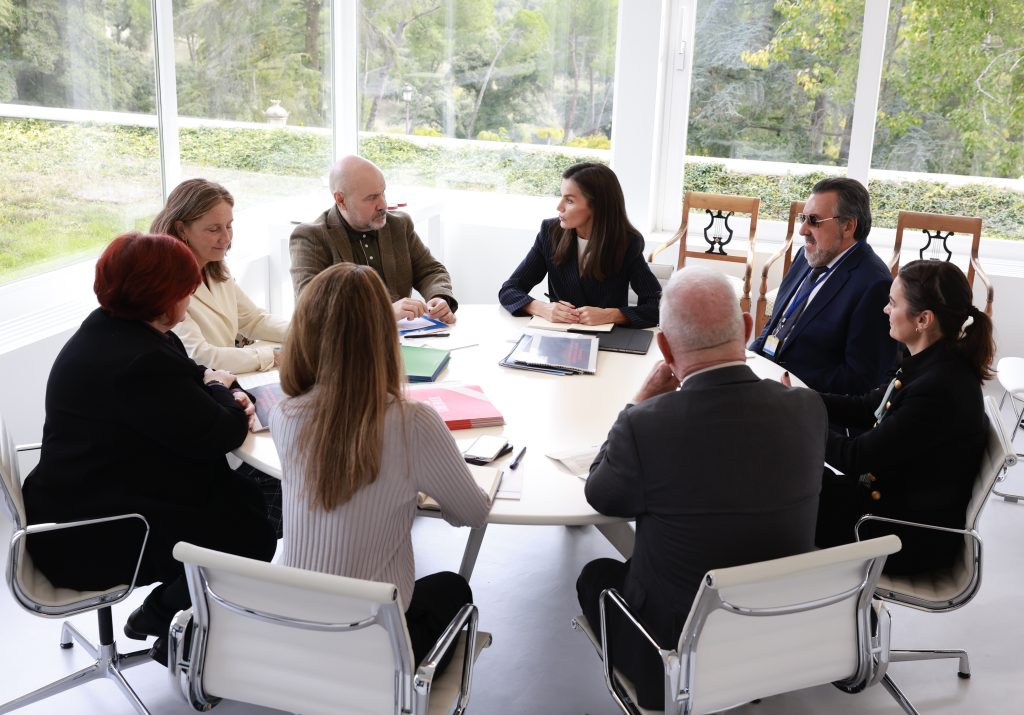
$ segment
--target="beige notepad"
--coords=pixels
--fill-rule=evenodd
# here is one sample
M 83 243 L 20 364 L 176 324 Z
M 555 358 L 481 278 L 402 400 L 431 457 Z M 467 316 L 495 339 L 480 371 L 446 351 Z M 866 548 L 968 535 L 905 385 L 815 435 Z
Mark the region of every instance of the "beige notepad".
M 528 328 L 532 328 L 570 332 L 596 333 L 601 332 L 609 332 L 614 328 L 614 323 L 608 323 L 593 325 L 584 325 L 577 323 L 557 323 L 549 321 L 539 316 L 533 316 L 527 325 Z
M 489 502 L 493 502 L 496 493 L 502 478 L 503 471 L 497 467 L 474 465 L 467 465 L 476 483 L 487 496 Z M 440 506 L 433 498 L 421 492 L 418 499 L 418 508 L 440 511 Z

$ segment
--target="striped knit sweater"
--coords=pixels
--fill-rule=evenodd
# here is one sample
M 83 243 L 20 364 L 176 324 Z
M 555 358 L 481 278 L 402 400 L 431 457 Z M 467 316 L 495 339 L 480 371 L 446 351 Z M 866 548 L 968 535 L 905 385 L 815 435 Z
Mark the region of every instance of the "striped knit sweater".
M 295 445 L 296 432 L 309 415 L 307 395 L 284 400 L 271 414 L 270 427 L 282 464 L 284 538 L 282 563 L 289 566 L 398 585 L 404 609 L 408 608 L 416 575 L 410 527 L 415 516 L 418 492 L 430 493 L 441 506 L 443 518 L 455 526 L 482 526 L 490 509 L 485 495 L 476 485 L 452 437 L 438 414 L 427 405 L 410 401 L 391 406 L 386 414 L 381 468 L 376 481 L 358 491 L 351 500 L 330 512 L 311 508 L 302 491 L 303 475 Z M 339 448 L 344 448 L 344 438 L 339 436 Z

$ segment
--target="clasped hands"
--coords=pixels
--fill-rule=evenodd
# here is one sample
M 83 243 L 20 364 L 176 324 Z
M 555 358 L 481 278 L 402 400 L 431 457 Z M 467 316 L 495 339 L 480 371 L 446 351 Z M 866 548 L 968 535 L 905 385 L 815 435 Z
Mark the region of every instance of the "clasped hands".
M 598 325 L 608 323 L 615 323 L 621 312 L 614 308 L 600 308 L 589 306 L 585 306 L 578 308 L 566 301 L 549 302 L 545 307 L 545 311 L 548 315 L 540 314 L 550 322 L 561 323 L 573 323 L 585 325 Z
M 392 304 L 396 320 L 405 318 L 414 319 L 425 315 L 448 324 L 453 324 L 456 319 L 447 301 L 440 297 L 434 297 L 425 303 L 415 298 L 401 298 Z
M 231 394 L 236 403 L 244 410 L 247 418 L 249 430 L 254 431 L 257 426 L 256 412 L 255 407 L 248 395 L 240 388 L 235 385 L 237 378 L 234 374 L 221 370 L 208 369 L 204 373 L 203 381 L 207 386 L 214 382 L 230 389 L 233 387 Z

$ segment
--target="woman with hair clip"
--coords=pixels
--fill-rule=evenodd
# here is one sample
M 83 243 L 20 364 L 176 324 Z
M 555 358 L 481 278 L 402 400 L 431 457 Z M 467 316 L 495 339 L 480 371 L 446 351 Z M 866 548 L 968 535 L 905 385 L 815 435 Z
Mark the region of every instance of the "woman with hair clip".
M 491 504 L 474 481 L 448 429 L 436 411 L 424 404 L 403 399 L 403 376 L 393 309 L 385 286 L 373 267 L 342 263 L 322 271 L 304 288 L 295 310 L 281 368 L 281 386 L 287 396 L 270 415 L 271 431 L 281 460 L 284 514 L 283 563 L 293 567 L 395 584 L 399 589 L 416 662 L 420 662 L 461 607 L 473 601 L 469 586 L 459 574 L 441 572 L 416 580 L 411 532 L 419 491 L 431 495 L 440 504 L 442 516 L 452 525 L 480 527 L 485 521 Z
M 613 171 L 602 164 L 586 162 L 571 166 L 564 171 L 557 219 L 544 220 L 533 247 L 499 291 L 499 301 L 513 316 L 538 315 L 550 321 L 588 325 L 607 323 L 643 328 L 657 325 L 661 286 L 643 257 L 644 239 L 627 218 L 622 189 Z M 528 294 L 547 274 L 549 302 L 535 300 Z M 638 303 L 634 308 L 627 305 L 629 286 L 638 295 Z
M 288 321 L 273 316 L 252 302 L 230 274 L 224 261 L 233 239 L 233 197 L 222 185 L 200 178 L 183 181 L 169 194 L 166 205 L 149 226 L 152 233 L 171 235 L 187 244 L 201 265 L 202 281 L 189 303 L 186 319 L 174 329 L 188 352 L 197 363 L 221 370 L 242 373 L 269 370 L 279 365 L 278 352 L 271 346 L 235 346 L 239 334 L 249 341 L 260 340 L 283 342 L 288 329 Z
M 860 397 L 822 394 L 831 424 L 867 430 L 854 438 L 832 431 L 827 440 L 826 461 L 845 474 L 838 476 L 826 469 L 820 501 L 816 541 L 821 548 L 853 541 L 856 521 L 865 514 L 959 529 L 965 526 L 966 510 L 985 445 L 988 424 L 983 405 L 982 382 L 992 377 L 991 365 L 995 352 L 991 319 L 972 304 L 973 291 L 959 268 L 951 263 L 920 259 L 904 266 L 892 284 L 885 312 L 889 317 L 890 335 L 910 351 L 892 382 Z M 887 573 L 914 573 L 951 565 L 963 543 L 962 535 L 869 521 L 860 529 L 861 539 L 894 532 L 903 540 L 902 550 L 888 558 L 885 569 Z

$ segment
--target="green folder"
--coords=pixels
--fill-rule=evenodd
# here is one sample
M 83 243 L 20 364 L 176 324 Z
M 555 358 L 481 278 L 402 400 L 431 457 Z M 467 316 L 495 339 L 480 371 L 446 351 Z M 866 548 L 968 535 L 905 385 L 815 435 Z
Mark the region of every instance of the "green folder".
M 400 347 L 404 368 L 409 382 L 433 382 L 448 362 L 450 357 L 450 351 L 431 348 L 402 345 Z

